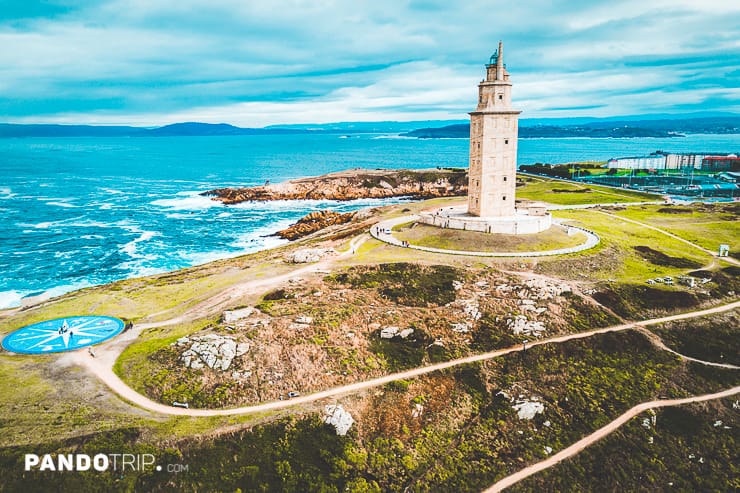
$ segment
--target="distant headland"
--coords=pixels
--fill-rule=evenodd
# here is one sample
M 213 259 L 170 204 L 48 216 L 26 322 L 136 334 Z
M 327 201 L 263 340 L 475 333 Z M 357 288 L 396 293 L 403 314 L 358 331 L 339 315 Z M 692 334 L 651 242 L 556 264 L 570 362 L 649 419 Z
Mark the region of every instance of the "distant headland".
M 642 138 L 647 137 L 660 138 L 681 137 L 688 133 L 703 134 L 723 134 L 740 133 L 740 117 L 709 117 L 686 120 L 666 119 L 653 120 L 597 121 L 575 124 L 539 124 L 531 125 L 521 124 L 519 131 L 519 138 L 551 138 L 574 137 L 597 138 Z M 418 129 L 402 134 L 403 136 L 421 138 L 468 138 L 470 134 L 470 124 L 456 124 L 442 127 L 434 127 Z
M 403 122 L 393 121 L 367 122 L 348 122 L 274 125 L 258 128 L 236 126 L 225 123 L 216 124 L 196 122 L 175 123 L 170 125 L 144 127 L 113 125 L 35 124 L 0 123 L 0 138 L 47 137 L 178 137 L 252 135 L 339 134 L 343 136 L 365 134 L 394 134 L 415 138 L 469 138 L 469 124 L 463 120 L 432 120 Z M 679 137 L 685 134 L 729 134 L 740 133 L 740 115 L 725 113 L 713 115 L 700 113 L 681 115 L 652 115 L 599 118 L 546 118 L 524 119 L 520 121 L 519 138 L 530 138 L 585 137 L 592 138 L 621 137 Z

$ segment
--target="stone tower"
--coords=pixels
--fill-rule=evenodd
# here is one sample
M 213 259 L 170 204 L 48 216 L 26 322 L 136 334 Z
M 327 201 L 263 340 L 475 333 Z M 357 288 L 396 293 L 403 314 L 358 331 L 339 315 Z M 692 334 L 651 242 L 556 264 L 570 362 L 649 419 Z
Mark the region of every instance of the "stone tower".
M 478 104 L 475 112 L 471 112 L 468 211 L 471 215 L 483 217 L 507 217 L 516 215 L 515 200 L 518 124 L 518 116 L 521 112 L 511 107 L 511 83 L 503 61 L 503 43 L 499 41 L 499 47 L 486 66 L 486 79 L 480 82 Z

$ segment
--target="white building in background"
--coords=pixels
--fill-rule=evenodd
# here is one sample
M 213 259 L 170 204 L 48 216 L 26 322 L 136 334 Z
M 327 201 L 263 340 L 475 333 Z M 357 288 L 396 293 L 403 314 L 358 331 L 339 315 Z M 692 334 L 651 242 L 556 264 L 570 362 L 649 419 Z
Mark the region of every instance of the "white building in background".
M 702 169 L 702 165 L 705 159 L 714 156 L 728 156 L 725 154 L 718 154 L 714 155 L 689 153 L 673 153 L 657 152 L 647 156 L 643 156 L 616 158 L 610 159 L 607 163 L 607 168 L 632 169 L 678 169 L 689 168 Z
M 696 169 L 700 169 L 702 165 L 702 161 L 707 156 L 704 154 L 690 154 L 685 153 L 681 154 L 665 154 L 666 158 L 666 169 L 679 169 L 688 167 L 692 167 Z
M 610 159 L 607 163 L 607 168 L 632 169 L 667 169 L 667 156 L 662 154 L 652 154 L 647 156 L 616 158 Z

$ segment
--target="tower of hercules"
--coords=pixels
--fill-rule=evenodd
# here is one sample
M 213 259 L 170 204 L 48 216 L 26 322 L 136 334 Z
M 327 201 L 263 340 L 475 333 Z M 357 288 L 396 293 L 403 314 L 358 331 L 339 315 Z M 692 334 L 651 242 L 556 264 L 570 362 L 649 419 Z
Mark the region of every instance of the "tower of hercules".
M 471 113 L 468 208 L 469 214 L 482 217 L 509 217 L 515 215 L 515 201 L 518 119 L 520 112 L 511 107 L 511 91 L 512 85 L 503 62 L 503 43 L 499 41 L 499 47 L 486 66 L 487 71 L 485 80 L 480 82 L 477 109 Z

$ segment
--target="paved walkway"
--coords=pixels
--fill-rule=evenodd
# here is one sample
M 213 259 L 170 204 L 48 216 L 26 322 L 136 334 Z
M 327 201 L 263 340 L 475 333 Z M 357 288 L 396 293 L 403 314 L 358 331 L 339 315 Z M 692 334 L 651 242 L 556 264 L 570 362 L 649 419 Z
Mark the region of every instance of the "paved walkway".
M 468 256 L 485 257 L 534 257 L 560 255 L 574 253 L 592 248 L 601 242 L 599 236 L 595 233 L 579 227 L 569 226 L 585 234 L 587 238 L 585 242 L 580 245 L 572 247 L 557 249 L 540 251 L 520 252 L 495 252 L 473 251 L 453 250 L 427 247 L 411 244 L 404 245 L 402 241 L 394 237 L 392 232 L 392 228 L 400 224 L 416 221 L 419 219 L 419 215 L 408 215 L 384 221 L 378 223 L 370 229 L 371 235 L 380 241 L 396 246 L 434 253 Z M 387 233 L 384 231 L 391 231 L 391 233 Z

